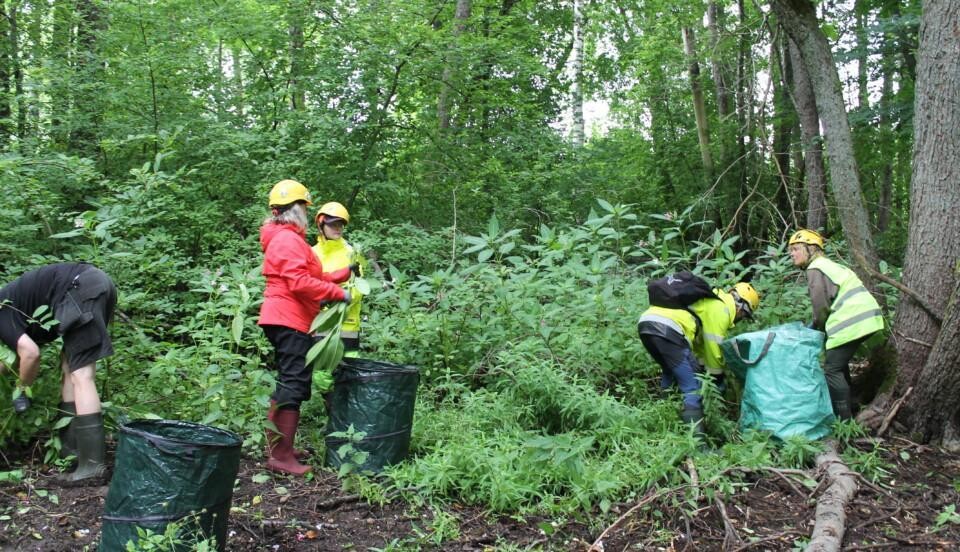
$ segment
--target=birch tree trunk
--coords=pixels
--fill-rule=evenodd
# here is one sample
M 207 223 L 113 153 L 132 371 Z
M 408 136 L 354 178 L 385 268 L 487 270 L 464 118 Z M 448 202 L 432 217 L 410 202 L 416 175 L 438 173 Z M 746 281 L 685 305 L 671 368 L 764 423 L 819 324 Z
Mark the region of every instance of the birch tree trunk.
M 583 40 L 583 29 L 582 0 L 572 0 L 573 6 L 573 45 L 570 60 L 572 77 L 571 90 L 572 114 L 571 142 L 574 147 L 582 147 L 585 137 L 585 125 L 583 111 L 582 70 L 584 45 Z
M 778 20 L 796 44 L 810 80 L 826 140 L 826 150 L 829 156 L 830 182 L 846 238 L 857 259 L 866 263 L 865 267 L 854 267 L 869 288 L 876 289 L 875 281 L 867 270 L 874 270 L 878 262 L 867 212 L 864 206 L 857 165 L 854 154 L 851 132 L 843 99 L 841 84 L 828 40 L 819 26 L 813 3 L 809 0 L 771 0 L 771 6 Z

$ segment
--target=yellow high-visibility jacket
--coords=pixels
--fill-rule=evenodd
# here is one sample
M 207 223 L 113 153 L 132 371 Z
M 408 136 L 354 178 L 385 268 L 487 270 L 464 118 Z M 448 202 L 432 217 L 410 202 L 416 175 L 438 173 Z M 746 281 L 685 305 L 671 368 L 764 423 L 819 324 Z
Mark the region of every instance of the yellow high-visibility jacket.
M 658 324 L 661 328 L 671 330 L 684 336 L 698 360 L 712 375 L 722 373 L 725 365 L 720 345 L 734 325 L 736 314 L 736 304 L 731 294 L 715 288 L 713 293 L 720 299 L 704 298 L 692 304 L 687 309 L 674 309 L 652 306 L 641 315 L 640 322 Z M 699 329 L 694 313 L 701 320 Z
M 356 254 L 354 249 L 345 239 L 328 240 L 321 235 L 313 250 L 322 265 L 324 272 L 330 272 L 347 267 L 354 262 Z M 362 295 L 355 290 L 351 290 L 351 302 L 347 309 L 346 315 L 341 328 L 341 336 L 345 338 L 355 338 L 359 337 L 361 321 L 361 307 Z

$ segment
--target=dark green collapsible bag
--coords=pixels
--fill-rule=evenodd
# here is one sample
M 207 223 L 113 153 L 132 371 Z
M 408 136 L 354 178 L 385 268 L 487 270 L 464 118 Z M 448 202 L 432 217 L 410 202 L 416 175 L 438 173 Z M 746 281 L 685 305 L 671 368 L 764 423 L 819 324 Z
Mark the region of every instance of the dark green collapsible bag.
M 783 439 L 796 435 L 803 435 L 812 440 L 819 439 L 829 434 L 834 419 L 827 386 L 819 360 L 824 341 L 824 334 L 807 328 L 799 321 L 759 331 L 739 335 L 724 341 L 721 346 L 727 364 L 744 385 L 740 421 L 740 431 L 751 429 L 769 431 L 778 438 Z
M 234 484 L 239 468 L 242 439 L 233 432 L 194 423 L 170 420 L 134 420 L 121 426 L 114 472 L 107 495 L 104 509 L 100 551 L 109 552 L 126 549 L 127 542 L 137 543 L 139 536 L 138 529 L 163 534 L 169 524 L 177 523 L 177 543 L 169 548 L 177 552 L 194 550 L 198 541 L 216 539 L 217 550 L 225 551 L 228 520 Z
M 334 373 L 334 387 L 330 396 L 330 417 L 327 429 L 325 465 L 338 468 L 345 462 L 340 448 L 349 443 L 344 438 L 330 436 L 331 433 L 346 431 L 352 426 L 354 430 L 365 434 L 361 442 L 349 445 L 361 452 L 367 452 L 368 456 L 359 469 L 379 472 L 386 466 L 399 462 L 406 458 L 409 448 L 419 376 L 419 372 L 416 367 L 360 358 L 344 358 Z

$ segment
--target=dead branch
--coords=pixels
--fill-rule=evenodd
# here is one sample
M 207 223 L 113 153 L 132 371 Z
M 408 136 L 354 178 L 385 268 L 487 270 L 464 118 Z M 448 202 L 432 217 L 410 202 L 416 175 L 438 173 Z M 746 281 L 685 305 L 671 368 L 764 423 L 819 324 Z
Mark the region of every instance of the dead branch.
M 884 418 L 880 427 L 877 431 L 877 437 L 882 436 L 887 429 L 903 403 L 912 392 L 913 387 L 911 386 L 905 391 L 904 395 L 897 399 L 892 406 L 890 411 Z
M 893 517 L 897 515 L 903 509 L 899 506 L 891 512 L 872 518 L 853 527 L 852 530 L 856 530 L 885 520 Z
M 649 493 L 635 505 L 628 510 L 603 531 L 589 547 L 588 552 L 603 552 L 603 547 L 602 542 L 605 537 L 621 523 L 628 518 L 635 512 L 648 504 L 661 497 L 684 489 L 687 486 L 680 486 L 682 487 L 664 489 L 657 493 L 653 494 Z
M 898 281 L 878 271 L 868 262 L 862 253 L 852 248 L 852 253 L 858 265 L 875 279 L 882 281 L 894 287 L 911 298 L 930 316 L 935 320 L 938 325 L 942 325 L 943 315 L 929 304 L 915 291 Z
M 319 502 L 315 506 L 315 510 L 319 511 L 332 509 L 341 505 L 358 501 L 362 498 L 358 495 L 344 495 L 346 496 L 337 497 Z
M 814 528 L 806 552 L 839 552 L 845 530 L 845 506 L 855 495 L 858 489 L 856 478 L 850 475 L 851 471 L 838 456 L 836 448 L 836 441 L 825 441 L 825 450 L 816 457 L 817 468 L 824 474 L 824 480 L 830 480 L 829 486 L 817 502 Z
M 767 466 L 766 470 L 771 472 L 778 476 L 782 480 L 792 489 L 795 494 L 804 499 L 807 498 L 805 494 L 779 469 L 768 467 Z
M 794 530 L 790 530 L 754 541 L 752 541 L 732 550 L 731 552 L 740 552 L 761 544 L 777 540 L 783 539 L 789 536 L 804 534 Z
M 686 466 L 690 477 L 690 483 L 694 490 L 694 500 L 699 500 L 700 494 L 699 478 L 697 470 L 692 458 L 688 456 L 685 461 Z
M 739 546 L 742 542 L 742 540 L 737 533 L 733 524 L 726 512 L 725 506 L 723 502 L 719 497 L 715 495 L 714 501 L 723 520 L 725 533 L 723 544 L 723 549 L 728 550 L 735 546 Z

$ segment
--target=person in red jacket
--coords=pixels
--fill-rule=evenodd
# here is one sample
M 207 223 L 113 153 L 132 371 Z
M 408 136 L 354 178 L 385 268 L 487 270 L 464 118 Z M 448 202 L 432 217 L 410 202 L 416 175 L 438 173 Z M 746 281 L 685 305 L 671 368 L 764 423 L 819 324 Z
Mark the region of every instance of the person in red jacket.
M 313 343 L 308 329 L 324 303 L 338 301 L 351 302 L 350 292 L 336 285 L 350 278 L 350 269 L 346 268 L 326 274 L 305 238 L 308 221 L 307 206 L 311 204 L 310 193 L 304 185 L 294 180 L 283 180 L 274 185 L 269 195 L 271 214 L 260 229 L 260 242 L 264 253 L 263 272 L 266 282 L 258 323 L 275 349 L 275 360 L 278 376 L 267 417 L 276 427 L 267 431 L 269 457 L 267 461 L 267 469 L 301 476 L 311 470 L 310 465 L 300 464 L 294 441 L 299 421 L 301 404 L 311 396 L 312 371 L 306 364 L 306 356 Z

